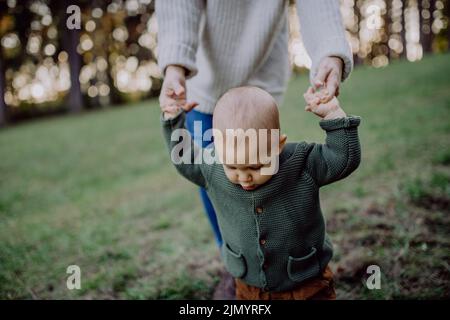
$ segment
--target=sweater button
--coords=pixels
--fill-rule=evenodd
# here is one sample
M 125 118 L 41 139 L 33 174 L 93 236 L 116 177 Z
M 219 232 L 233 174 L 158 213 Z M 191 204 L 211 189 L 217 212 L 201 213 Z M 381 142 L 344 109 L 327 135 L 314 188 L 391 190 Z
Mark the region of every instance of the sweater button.
M 263 212 L 263 208 L 261 207 L 257 207 L 256 210 L 257 213 L 260 214 Z

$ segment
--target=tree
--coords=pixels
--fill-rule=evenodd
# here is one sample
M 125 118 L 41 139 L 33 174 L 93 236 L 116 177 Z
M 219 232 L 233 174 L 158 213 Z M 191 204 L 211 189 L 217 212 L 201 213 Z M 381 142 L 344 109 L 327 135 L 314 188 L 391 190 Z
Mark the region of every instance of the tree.
M 6 123 L 6 104 L 4 99 L 5 93 L 5 70 L 4 70 L 2 53 L 0 47 L 0 127 L 3 127 Z
M 4 126 L 7 121 L 7 106 L 4 97 L 5 95 L 6 81 L 5 77 L 6 65 L 10 66 L 14 66 L 23 61 L 26 54 L 25 50 L 22 50 L 20 54 L 12 59 L 11 58 L 6 62 L 7 57 L 5 57 L 2 51 L 3 49 L 0 45 L 0 126 Z M 28 9 L 29 3 L 24 1 L 23 6 L 19 6 L 10 16 L 13 16 L 12 21 L 21 44 L 25 43 L 28 38 L 29 27 L 32 16 L 31 12 Z M 0 20 L 3 20 L 7 14 L 8 10 L 6 3 L 0 3 Z M 11 31 L 8 27 L 6 30 L 1 30 L 0 35 L 0 40 L 8 30 Z
M 445 18 L 446 16 L 447 24 L 447 30 L 446 28 L 447 34 L 447 48 L 450 49 L 450 1 L 446 0 L 448 1 L 444 1 L 444 6 L 443 11 Z
M 61 48 L 68 53 L 68 59 L 70 67 L 70 75 L 71 85 L 67 99 L 68 110 L 72 113 L 79 113 L 83 107 L 83 97 L 79 80 L 79 76 L 82 64 L 80 55 L 77 50 L 80 39 L 80 32 L 76 29 L 69 30 L 66 25 L 66 20 L 68 16 L 66 12 L 67 8 L 71 5 L 71 1 L 67 0 L 63 0 L 61 1 L 52 1 L 51 4 L 59 18 L 59 28 L 60 32 Z
M 406 55 L 406 44 L 407 46 L 406 37 L 406 19 L 405 12 L 407 5 L 408 5 L 406 0 L 404 0 L 403 2 L 402 0 L 401 19 L 401 29 L 400 36 L 402 43 L 402 51 L 400 55 L 400 57 L 405 57 Z
M 423 7 L 424 1 L 420 0 L 418 3 L 419 16 L 420 36 L 420 40 L 424 53 L 432 52 L 433 34 L 431 26 L 433 22 L 434 16 L 433 18 L 433 13 L 435 9 L 435 0 L 431 0 L 427 1 L 427 7 Z M 429 17 L 425 19 L 423 14 L 428 11 Z
M 392 21 L 392 0 L 386 0 L 386 11 L 384 19 L 384 27 L 386 40 L 385 43 L 387 49 L 386 54 L 389 60 L 391 60 L 391 50 L 389 46 L 389 40 L 391 35 Z
M 356 1 L 353 8 L 356 18 L 354 34 L 354 35 L 359 41 L 359 36 L 361 19 L 361 15 L 360 8 L 361 4 L 360 1 Z M 362 64 L 363 60 L 359 57 L 359 51 L 361 46 L 360 45 L 358 41 L 358 45 L 359 47 L 357 53 L 356 52 L 353 56 L 354 62 L 355 65 L 360 64 Z
M 75 29 L 73 30 L 68 30 L 66 27 L 63 32 L 64 36 L 63 37 L 62 47 L 68 54 L 69 63 L 70 67 L 70 73 L 71 85 L 67 102 L 70 113 L 77 113 L 81 111 L 83 104 L 83 98 L 80 84 L 79 80 L 79 76 L 81 69 L 81 58 L 77 51 L 77 46 L 79 42 L 79 31 Z

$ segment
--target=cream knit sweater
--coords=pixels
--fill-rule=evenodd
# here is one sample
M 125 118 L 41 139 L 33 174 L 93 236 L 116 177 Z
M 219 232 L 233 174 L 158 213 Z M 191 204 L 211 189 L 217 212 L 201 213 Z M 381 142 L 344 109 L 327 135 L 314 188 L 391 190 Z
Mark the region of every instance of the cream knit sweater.
M 156 0 L 156 9 L 158 28 L 158 62 L 162 71 L 170 64 L 181 65 L 188 70 L 187 92 L 188 100 L 198 102 L 197 111 L 212 114 L 216 102 L 221 95 L 230 88 L 245 85 L 258 86 L 272 94 L 280 106 L 290 73 L 288 57 L 288 33 L 287 16 L 288 0 Z M 339 0 L 297 0 L 296 4 L 301 27 L 303 42 L 312 60 L 310 79 L 314 77 L 321 60 L 328 56 L 339 56 L 344 62 L 343 80 L 350 74 L 353 65 L 351 50 L 345 37 L 345 33 L 339 8 Z

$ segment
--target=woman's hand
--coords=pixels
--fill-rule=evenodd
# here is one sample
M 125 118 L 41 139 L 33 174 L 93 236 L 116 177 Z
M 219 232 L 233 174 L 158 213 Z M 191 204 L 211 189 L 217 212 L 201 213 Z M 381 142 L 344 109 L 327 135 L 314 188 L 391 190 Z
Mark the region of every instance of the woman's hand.
M 327 57 L 322 60 L 319 66 L 317 74 L 313 81 L 314 88 L 317 89 L 324 87 L 317 96 L 320 100 L 320 103 L 326 103 L 330 101 L 333 97 L 337 97 L 339 94 L 339 87 L 342 79 L 343 63 L 342 59 L 338 57 L 334 57 L 330 56 L 332 57 Z
M 166 69 L 164 80 L 159 98 L 160 107 L 165 119 L 169 119 L 175 117 L 179 113 L 180 109 L 187 111 L 189 111 L 197 105 L 199 104 L 195 102 L 186 102 L 185 74 L 185 70 L 182 66 L 170 65 Z

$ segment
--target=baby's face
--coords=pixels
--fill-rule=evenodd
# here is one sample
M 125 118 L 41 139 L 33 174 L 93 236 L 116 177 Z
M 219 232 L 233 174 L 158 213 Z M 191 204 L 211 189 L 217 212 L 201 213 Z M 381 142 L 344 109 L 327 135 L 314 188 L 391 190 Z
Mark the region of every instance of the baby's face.
M 244 190 L 251 191 L 268 182 L 278 169 L 278 156 L 284 144 L 286 137 L 277 135 L 276 143 L 271 145 L 276 147 L 274 153 L 269 156 L 265 155 L 266 150 L 261 150 L 258 143 L 250 143 L 246 140 L 245 143 L 228 145 L 215 140 L 216 149 L 223 165 L 224 171 L 230 182 L 241 186 Z M 277 162 L 276 169 L 273 162 Z
M 264 166 L 268 167 L 268 165 L 258 163 L 253 165 L 249 164 L 223 164 L 224 170 L 227 177 L 231 182 L 235 184 L 239 184 L 244 190 L 250 191 L 255 189 L 269 181 L 272 175 L 262 175 L 261 170 Z

